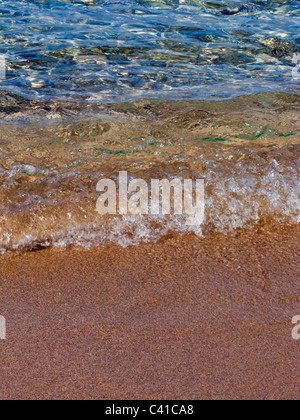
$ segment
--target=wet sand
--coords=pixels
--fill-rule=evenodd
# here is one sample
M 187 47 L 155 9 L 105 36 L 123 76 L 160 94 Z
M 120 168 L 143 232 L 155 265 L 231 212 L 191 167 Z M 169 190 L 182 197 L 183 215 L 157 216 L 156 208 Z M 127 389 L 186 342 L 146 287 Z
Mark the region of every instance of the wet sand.
M 91 250 L 74 249 L 64 250 L 48 250 L 1 257 L 1 296 L 0 313 L 7 318 L 7 341 L 1 341 L 1 366 L 0 399 L 287 399 L 300 399 L 299 375 L 300 343 L 291 339 L 292 317 L 300 313 L 299 293 L 300 257 L 299 243 L 300 228 L 292 228 L 270 232 L 240 232 L 234 236 L 214 235 L 206 239 L 200 239 L 193 236 L 168 238 L 156 244 L 147 244 L 123 249 L 116 246 Z

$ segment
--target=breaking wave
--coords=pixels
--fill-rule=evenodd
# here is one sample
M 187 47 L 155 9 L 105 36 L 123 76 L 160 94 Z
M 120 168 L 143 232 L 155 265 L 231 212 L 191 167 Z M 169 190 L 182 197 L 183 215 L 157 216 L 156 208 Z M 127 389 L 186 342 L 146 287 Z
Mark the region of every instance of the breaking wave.
M 300 224 L 300 182 L 299 177 L 300 159 L 295 159 L 293 163 L 279 162 L 274 158 L 267 163 L 255 159 L 251 161 L 231 162 L 206 162 L 202 160 L 201 165 L 206 167 L 201 173 L 190 172 L 192 178 L 205 178 L 205 220 L 202 226 L 188 226 L 185 222 L 185 216 L 165 215 L 156 216 L 152 215 L 138 216 L 131 215 L 101 216 L 96 212 L 96 183 L 99 178 L 95 174 L 86 179 L 86 183 L 81 182 L 82 174 L 73 172 L 59 176 L 53 174 L 50 180 L 40 179 L 35 186 L 35 194 L 31 191 L 23 192 L 23 202 L 18 204 L 9 203 L 1 207 L 0 228 L 0 249 L 2 254 L 8 251 L 28 251 L 51 247 L 83 246 L 88 247 L 115 244 L 125 247 L 147 242 L 154 242 L 172 234 L 194 234 L 198 236 L 209 235 L 213 232 L 233 233 L 240 229 L 254 229 L 260 226 L 275 223 L 283 225 Z M 71 181 L 72 192 L 68 188 Z M 165 175 L 171 179 L 173 174 Z M 43 199 L 39 191 L 43 191 Z M 48 189 L 46 194 L 46 184 Z

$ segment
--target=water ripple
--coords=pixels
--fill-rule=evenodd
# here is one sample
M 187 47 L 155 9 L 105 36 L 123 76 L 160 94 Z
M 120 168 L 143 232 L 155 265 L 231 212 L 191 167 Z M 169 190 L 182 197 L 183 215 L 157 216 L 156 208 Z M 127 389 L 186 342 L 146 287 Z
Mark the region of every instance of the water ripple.
M 300 2 L 280 0 L 272 1 L 219 1 L 209 2 L 194 0 L 77 0 L 54 1 L 42 0 L 30 1 L 2 0 L 0 10 L 0 53 L 7 56 L 7 78 L 1 81 L 1 88 L 35 99 L 67 99 L 98 102 L 123 101 L 145 97 L 192 99 L 220 99 L 265 91 L 290 91 L 300 86 L 298 81 L 292 79 L 293 55 L 299 51 L 299 28 Z

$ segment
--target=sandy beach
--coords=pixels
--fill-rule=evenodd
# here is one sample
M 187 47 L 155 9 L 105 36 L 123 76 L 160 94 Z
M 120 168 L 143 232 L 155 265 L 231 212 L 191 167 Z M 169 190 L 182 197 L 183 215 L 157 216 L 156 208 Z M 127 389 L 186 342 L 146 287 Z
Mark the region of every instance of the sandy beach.
M 286 399 L 299 400 L 299 343 L 291 338 L 291 318 L 299 313 L 300 231 L 298 227 L 280 229 L 275 226 L 272 231 L 240 232 L 234 235 L 215 234 L 206 239 L 174 236 L 154 244 L 146 244 L 124 249 L 116 246 L 86 250 L 73 248 L 68 250 L 48 250 L 1 257 L 1 314 L 7 319 L 7 341 L 1 341 L 1 372 L 0 399 Z

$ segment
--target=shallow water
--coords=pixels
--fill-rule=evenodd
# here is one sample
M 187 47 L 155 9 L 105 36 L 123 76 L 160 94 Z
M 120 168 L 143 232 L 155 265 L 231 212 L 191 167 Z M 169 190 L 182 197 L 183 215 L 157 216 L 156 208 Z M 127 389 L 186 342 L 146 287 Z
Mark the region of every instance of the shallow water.
M 300 2 L 280 0 L 272 1 L 220 1 L 208 2 L 196 0 L 142 0 L 22 1 L 2 0 L 0 10 L 0 53 L 7 55 L 7 79 L 1 81 L 1 88 L 30 98 L 51 100 L 68 99 L 101 103 L 148 97 L 215 100 L 264 91 L 289 91 L 300 86 L 298 81 L 292 79 L 293 57 L 299 50 L 299 26 Z
M 51 246 L 83 245 L 88 246 L 116 243 L 123 246 L 158 240 L 168 235 L 191 233 L 201 236 L 216 232 L 233 233 L 240 229 L 272 229 L 274 224 L 291 225 L 300 223 L 300 191 L 299 178 L 300 162 L 299 87 L 294 59 L 300 50 L 299 25 L 300 1 L 224 1 L 206 2 L 193 0 L 5 1 L 0 6 L 0 54 L 6 55 L 6 76 L 0 80 L 0 253 L 15 250 L 33 250 Z M 102 178 L 117 179 L 118 171 L 127 171 L 131 179 L 204 179 L 206 191 L 204 225 L 188 227 L 181 216 L 105 217 L 96 214 L 96 203 L 99 195 L 96 191 L 97 182 Z
M 43 247 L 77 245 L 84 246 L 105 245 L 113 243 L 123 246 L 155 241 L 170 235 L 192 233 L 201 236 L 216 232 L 233 233 L 240 229 L 273 229 L 274 225 L 290 226 L 300 224 L 300 129 L 299 118 L 300 96 L 280 93 L 241 97 L 229 102 L 202 102 L 146 100 L 130 103 L 111 104 L 92 109 L 83 105 L 80 112 L 74 110 L 79 105 L 56 103 L 46 104 L 22 100 L 8 95 L 6 101 L 12 104 L 7 114 L 2 110 L 2 129 L 0 140 L 0 252 L 39 249 Z M 150 185 L 151 179 L 205 179 L 205 220 L 203 225 L 187 226 L 185 216 L 165 215 L 151 216 L 100 216 L 96 211 L 96 202 L 100 195 L 96 190 L 97 181 L 108 178 L 117 181 L 119 171 L 128 171 L 129 180 L 140 178 Z M 28 118 L 31 123 L 23 125 L 14 122 Z M 45 125 L 45 116 L 56 115 Z

